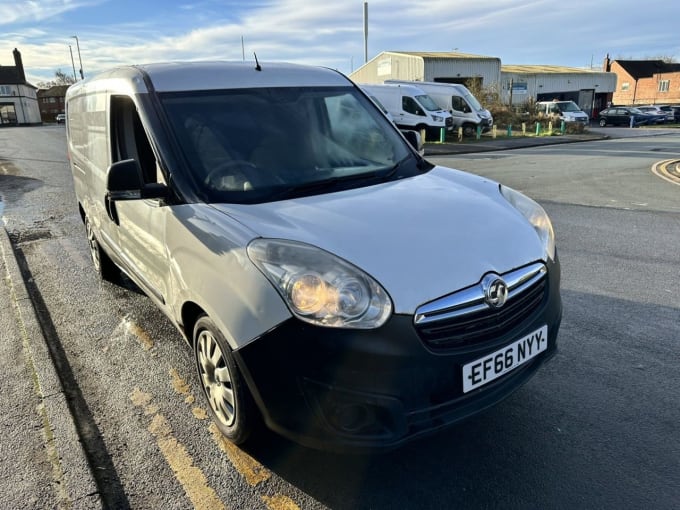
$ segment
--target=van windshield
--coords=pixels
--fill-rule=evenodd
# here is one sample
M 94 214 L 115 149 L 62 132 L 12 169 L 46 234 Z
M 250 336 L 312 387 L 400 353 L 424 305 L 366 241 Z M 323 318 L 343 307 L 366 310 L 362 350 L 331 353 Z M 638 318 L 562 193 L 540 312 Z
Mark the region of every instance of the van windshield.
M 428 95 L 418 95 L 414 97 L 426 110 L 431 111 L 440 111 L 441 109 L 432 98 Z
M 484 109 L 477 99 L 467 90 L 462 92 L 463 97 L 465 98 L 469 105 L 473 110 L 474 111 L 480 111 L 484 110 Z
M 423 163 L 384 116 L 355 87 L 282 87 L 165 93 L 160 96 L 175 138 L 201 196 L 208 202 L 256 203 L 364 186 L 412 175 L 421 171 Z
M 578 105 L 572 101 L 560 101 L 562 102 L 557 102 L 555 103 L 558 107 L 561 112 L 579 112 L 581 111 Z

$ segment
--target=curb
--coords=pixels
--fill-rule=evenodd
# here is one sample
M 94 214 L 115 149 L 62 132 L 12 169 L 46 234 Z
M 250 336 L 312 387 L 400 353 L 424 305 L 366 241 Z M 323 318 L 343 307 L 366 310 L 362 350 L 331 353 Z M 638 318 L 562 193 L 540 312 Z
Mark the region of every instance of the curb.
M 607 135 L 596 135 L 592 136 L 562 138 L 558 137 L 528 138 L 524 137 L 479 141 L 473 144 L 468 144 L 464 142 L 439 144 L 435 143 L 426 143 L 424 146 L 426 150 L 426 156 L 454 155 L 459 154 L 479 153 L 510 150 L 564 144 L 606 140 L 611 138 Z
M 21 272 L 8 234 L 4 225 L 0 225 L 0 254 L 5 262 L 6 276 L 9 280 L 10 294 L 9 298 L 13 305 L 18 329 L 20 333 L 28 366 L 34 380 L 34 389 L 42 404 L 37 411 L 43 423 L 43 446 L 53 466 L 53 485 L 57 486 L 65 507 L 74 509 L 85 508 L 102 508 L 102 502 L 73 418 L 66 401 L 66 397 L 52 359 L 40 324 Z

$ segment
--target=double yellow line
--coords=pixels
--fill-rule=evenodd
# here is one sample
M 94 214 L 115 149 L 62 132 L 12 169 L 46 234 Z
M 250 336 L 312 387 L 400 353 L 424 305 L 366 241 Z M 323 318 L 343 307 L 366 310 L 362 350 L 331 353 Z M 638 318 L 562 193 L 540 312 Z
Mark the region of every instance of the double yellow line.
M 661 178 L 676 185 L 680 185 L 680 160 L 676 159 L 662 160 L 654 164 L 651 169 L 652 173 Z
M 160 406 L 154 402 L 153 395 L 135 387 L 130 396 L 133 405 L 141 410 L 149 419 L 148 431 L 154 437 L 159 450 L 195 509 L 226 510 L 226 506 L 217 493 L 210 485 L 203 471 L 197 466 L 188 450 L 177 440 L 167 419 L 160 411 Z M 249 455 L 227 440 L 212 422 L 207 428 L 218 448 L 226 454 L 230 462 L 250 487 L 256 487 L 271 478 L 271 472 Z M 208 420 L 208 413 L 204 408 L 195 404 L 195 398 L 191 392 L 190 385 L 182 378 L 177 370 L 173 368 L 169 372 L 170 382 L 174 389 L 191 408 L 192 415 L 198 420 Z M 270 494 L 259 494 L 262 501 L 269 510 L 300 510 L 298 505 L 288 496 L 281 494 Z M 136 337 L 141 347 L 146 351 L 153 349 L 153 340 L 138 326 L 127 319 L 123 319 L 125 332 Z

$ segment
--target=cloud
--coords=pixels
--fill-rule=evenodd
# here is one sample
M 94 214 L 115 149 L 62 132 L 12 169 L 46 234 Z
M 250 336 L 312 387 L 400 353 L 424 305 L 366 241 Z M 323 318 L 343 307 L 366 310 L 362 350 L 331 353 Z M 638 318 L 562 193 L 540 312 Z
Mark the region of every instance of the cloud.
M 39 22 L 53 18 L 69 11 L 73 11 L 85 7 L 95 6 L 102 3 L 107 0 L 17 0 L 0 4 L 0 26 L 18 23 Z
M 46 0 L 39 2 L 19 2 L 23 8 L 0 7 L 0 19 L 5 29 L 0 45 L 0 64 L 11 59 L 11 49 L 20 48 L 28 74 L 50 79 L 58 68 L 72 69 L 67 45 L 76 42 L 69 37 L 75 32 L 79 36 L 85 74 L 121 64 L 142 63 L 172 60 L 239 60 L 244 56 L 250 60 L 255 51 L 261 61 L 280 60 L 329 66 L 348 73 L 363 63 L 363 2 L 339 0 L 254 0 L 246 1 L 202 0 L 158 3 L 158 8 L 113 14 L 114 3 L 101 0 Z M 456 51 L 498 57 L 505 63 L 549 64 L 583 66 L 594 60 L 598 66 L 606 53 L 644 57 L 648 55 L 679 56 L 680 46 L 668 33 L 658 29 L 658 19 L 675 18 L 679 10 L 674 4 L 659 0 L 646 0 L 646 16 L 635 15 L 633 0 L 599 0 L 596 10 L 589 0 L 556 1 L 552 0 L 455 0 L 369 0 L 368 59 L 383 51 Z M 614 13 L 618 24 L 636 27 L 634 31 L 621 33 L 602 31 L 609 17 L 606 13 Z M 90 12 L 111 12 L 102 23 L 100 19 L 85 19 Z M 68 23 L 75 16 L 81 16 L 77 27 Z M 101 4 L 101 9 L 83 9 Z M 39 26 L 29 20 L 42 19 Z M 71 10 L 71 16 L 61 16 Z

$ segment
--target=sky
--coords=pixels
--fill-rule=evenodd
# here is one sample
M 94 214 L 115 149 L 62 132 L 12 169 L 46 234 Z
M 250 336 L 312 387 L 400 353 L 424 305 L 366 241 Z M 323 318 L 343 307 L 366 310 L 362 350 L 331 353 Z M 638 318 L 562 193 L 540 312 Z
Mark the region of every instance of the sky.
M 254 52 L 260 61 L 284 61 L 325 66 L 348 74 L 364 64 L 363 0 L 0 0 L 0 65 L 14 65 L 13 48 L 19 48 L 29 83 L 53 80 L 57 70 L 73 75 L 70 45 L 77 75 L 79 67 L 78 45 L 85 77 L 116 65 L 186 60 L 243 60 L 251 60 Z M 372 0 L 368 1 L 368 60 L 385 51 L 453 51 L 501 58 L 502 64 L 534 64 L 600 68 L 607 53 L 614 59 L 680 58 L 680 41 L 672 20 L 680 20 L 680 2 L 671 0 Z

